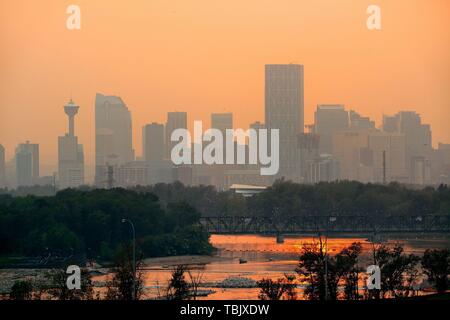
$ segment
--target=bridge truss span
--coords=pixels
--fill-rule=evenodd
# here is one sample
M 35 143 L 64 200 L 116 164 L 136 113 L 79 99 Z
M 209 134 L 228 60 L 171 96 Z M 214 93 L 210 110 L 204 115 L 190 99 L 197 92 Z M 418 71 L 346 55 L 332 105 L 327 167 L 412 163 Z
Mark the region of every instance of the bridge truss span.
M 201 226 L 208 232 L 218 234 L 292 234 L 315 233 L 409 233 L 417 232 L 419 233 L 450 233 L 450 215 L 395 216 L 384 216 L 370 217 L 362 216 L 302 216 L 274 217 L 262 216 L 258 217 L 242 216 L 219 216 L 201 217 L 200 222 Z

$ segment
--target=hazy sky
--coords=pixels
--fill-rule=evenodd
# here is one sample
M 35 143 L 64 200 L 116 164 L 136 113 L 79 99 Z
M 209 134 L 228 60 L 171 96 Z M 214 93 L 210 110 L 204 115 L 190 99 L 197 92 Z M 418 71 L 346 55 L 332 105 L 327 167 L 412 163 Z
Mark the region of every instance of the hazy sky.
M 382 114 L 392 114 L 401 109 L 415 110 L 421 114 L 424 121 L 432 125 L 434 144 L 450 141 L 450 0 L 444 0 L 174 0 L 134 0 L 130 1 L 94 0 L 55 1 L 51 0 L 0 0 L 0 142 L 7 150 L 7 159 L 12 156 L 17 143 L 29 140 L 41 144 L 41 164 L 57 164 L 57 136 L 66 133 L 67 123 L 62 107 L 71 97 L 81 106 L 76 122 L 76 131 L 85 148 L 86 164 L 92 164 L 94 159 L 94 98 L 96 92 L 121 96 L 132 112 L 134 143 L 137 155 L 141 154 L 141 126 L 152 121 L 164 122 L 168 111 L 187 111 L 190 126 L 194 120 L 205 120 L 209 126 L 210 112 L 232 111 L 236 127 L 247 127 L 250 122 L 264 119 L 264 63 L 299 63 L 305 66 L 305 124 L 311 123 L 316 105 L 324 103 L 340 103 L 380 122 Z M 382 12 L 382 31 L 369 31 L 366 26 L 368 4 L 380 5 Z M 66 9 L 69 4 L 78 4 L 81 8 L 81 31 L 66 30 Z

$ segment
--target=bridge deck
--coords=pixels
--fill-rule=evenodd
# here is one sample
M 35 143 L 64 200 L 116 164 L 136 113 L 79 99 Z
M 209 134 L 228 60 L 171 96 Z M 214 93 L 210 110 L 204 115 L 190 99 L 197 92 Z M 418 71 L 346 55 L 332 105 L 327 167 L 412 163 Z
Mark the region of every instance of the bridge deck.
M 329 232 L 330 233 L 409 233 L 413 232 L 424 233 L 450 233 L 450 215 L 425 215 L 421 216 L 380 216 L 376 217 L 356 216 L 301 216 L 280 218 L 268 217 L 250 217 L 240 216 L 228 217 L 224 216 L 212 217 L 201 217 L 200 222 L 201 226 L 207 231 L 211 233 L 234 234 L 255 233 L 268 234 L 289 234 Z

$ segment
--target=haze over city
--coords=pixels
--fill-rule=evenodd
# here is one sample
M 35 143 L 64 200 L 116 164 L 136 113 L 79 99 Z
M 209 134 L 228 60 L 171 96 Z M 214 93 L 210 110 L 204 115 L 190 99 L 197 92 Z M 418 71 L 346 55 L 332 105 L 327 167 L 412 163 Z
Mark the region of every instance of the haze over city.
M 437 311 L 440 300 L 446 313 L 450 294 L 450 0 L 84 0 L 62 1 L 0 0 L 0 310 L 19 316 L 24 309 L 34 316 L 48 306 L 47 315 L 66 315 L 55 308 L 67 309 L 57 301 L 79 300 L 71 312 L 82 317 L 96 309 L 102 317 L 112 312 L 164 314 L 166 319 L 193 317 L 221 318 L 246 316 L 287 319 L 282 313 L 305 315 L 308 307 L 318 320 L 325 311 L 348 318 L 371 304 L 385 316 L 396 306 L 405 319 L 418 310 Z M 30 304 L 19 305 L 25 300 L 37 300 Z M 273 304 L 274 299 L 291 301 Z M 385 300 L 399 301 L 382 305 Z
M 2 2 L 0 11 L 1 43 L 0 61 L 2 70 L 0 78 L 0 140 L 6 150 L 6 159 L 13 157 L 16 145 L 27 140 L 40 144 L 42 171 L 46 175 L 56 170 L 57 156 L 57 136 L 66 132 L 66 119 L 61 107 L 72 97 L 80 107 L 77 122 L 77 134 L 85 149 L 85 165 L 94 166 L 94 100 L 96 91 L 121 96 L 132 113 L 133 125 L 133 143 L 137 155 L 141 154 L 141 128 L 145 123 L 165 122 L 167 111 L 188 111 L 190 127 L 194 120 L 202 120 L 208 125 L 211 112 L 233 112 L 234 127 L 247 128 L 252 121 L 264 121 L 264 65 L 270 63 L 296 63 L 304 65 L 305 101 L 305 124 L 312 124 L 317 104 L 340 104 L 374 120 L 380 125 L 383 114 L 391 115 L 401 110 L 414 110 L 420 114 L 424 123 L 432 124 L 433 144 L 450 141 L 450 131 L 447 124 L 450 96 L 450 46 L 447 40 L 450 36 L 450 23 L 446 16 L 450 6 L 449 1 L 378 1 L 382 11 L 382 31 L 368 31 L 365 25 L 366 9 L 370 1 L 322 1 L 284 1 L 275 3 L 268 1 L 206 1 L 196 2 L 136 1 L 131 5 L 124 2 L 96 1 L 78 1 L 82 11 L 82 30 L 70 31 L 65 28 L 65 4 L 48 1 L 30 2 Z

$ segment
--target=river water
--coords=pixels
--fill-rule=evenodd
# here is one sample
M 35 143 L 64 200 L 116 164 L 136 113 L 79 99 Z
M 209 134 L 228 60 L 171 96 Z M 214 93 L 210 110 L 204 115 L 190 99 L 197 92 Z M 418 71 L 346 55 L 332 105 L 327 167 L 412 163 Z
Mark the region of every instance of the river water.
M 230 277 L 248 278 L 256 281 L 265 278 L 277 279 L 286 274 L 294 274 L 297 265 L 299 252 L 303 244 L 318 240 L 308 237 L 285 237 L 283 244 L 277 244 L 275 237 L 254 235 L 211 235 L 211 242 L 217 250 L 216 255 L 207 261 L 197 262 L 193 257 L 183 257 L 168 264 L 152 262 L 144 272 L 146 291 L 146 298 L 154 298 L 163 293 L 163 289 L 167 284 L 174 264 L 187 264 L 194 275 L 201 274 L 204 285 L 199 289 L 212 292 L 209 295 L 200 299 L 257 299 L 259 290 L 255 288 L 219 288 L 216 284 Z M 360 242 L 363 247 L 363 253 L 359 260 L 359 266 L 365 267 L 371 264 L 371 254 L 372 244 L 365 238 L 329 238 L 327 246 L 329 254 L 332 255 L 354 242 Z M 386 240 L 385 244 L 393 245 L 398 242 L 403 245 L 406 253 L 422 254 L 428 248 L 449 248 L 449 241 L 440 239 L 415 240 Z

